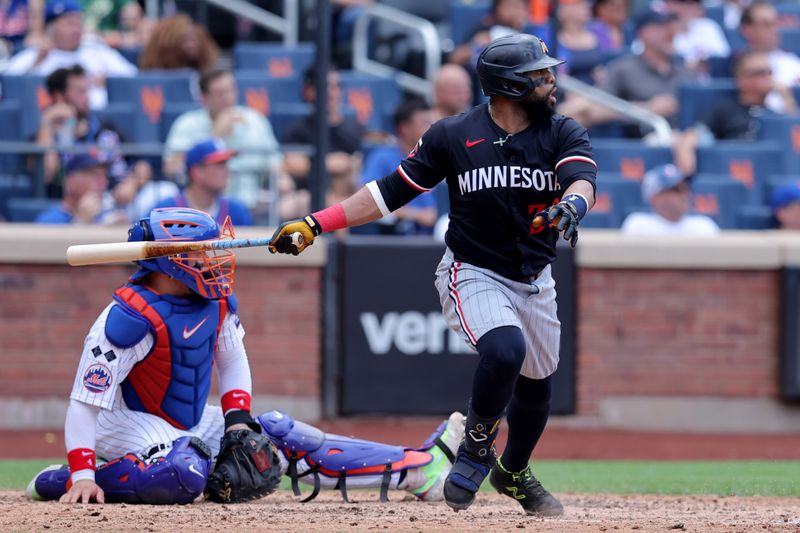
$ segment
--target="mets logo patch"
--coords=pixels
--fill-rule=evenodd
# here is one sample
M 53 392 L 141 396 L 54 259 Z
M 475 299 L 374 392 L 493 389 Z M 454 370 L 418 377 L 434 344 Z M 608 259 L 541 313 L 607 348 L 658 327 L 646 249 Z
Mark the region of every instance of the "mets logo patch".
M 107 367 L 102 364 L 97 363 L 90 366 L 87 370 L 83 377 L 83 383 L 85 388 L 92 393 L 102 393 L 109 389 L 111 385 L 112 379 L 111 373 Z

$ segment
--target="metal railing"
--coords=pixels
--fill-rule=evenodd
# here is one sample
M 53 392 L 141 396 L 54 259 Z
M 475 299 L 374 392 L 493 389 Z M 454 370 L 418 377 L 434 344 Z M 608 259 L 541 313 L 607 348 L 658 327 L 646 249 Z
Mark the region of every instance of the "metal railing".
M 299 0 L 283 0 L 283 9 L 284 17 L 280 17 L 245 0 L 202 0 L 209 4 L 250 20 L 255 24 L 274 32 L 283 37 L 283 44 L 290 47 L 298 43 Z
M 562 74 L 558 76 L 558 86 L 569 92 L 573 92 L 591 101 L 608 108 L 617 113 L 640 124 L 650 126 L 654 131 L 653 135 L 658 146 L 671 146 L 672 129 L 669 123 L 664 117 L 622 99 L 570 76 Z
M 440 36 L 435 26 L 429 21 L 409 14 L 394 8 L 377 4 L 368 7 L 356 22 L 353 39 L 353 69 L 380 76 L 394 78 L 403 89 L 423 97 L 428 97 L 433 89 L 433 81 L 441 66 L 441 59 Z M 424 78 L 394 68 L 369 58 L 369 32 L 371 23 L 380 21 L 387 22 L 401 27 L 411 34 L 419 34 L 425 55 Z

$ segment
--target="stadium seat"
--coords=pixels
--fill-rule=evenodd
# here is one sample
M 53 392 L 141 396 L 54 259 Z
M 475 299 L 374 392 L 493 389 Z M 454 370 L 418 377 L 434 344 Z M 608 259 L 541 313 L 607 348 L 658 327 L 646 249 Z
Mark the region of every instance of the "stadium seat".
M 706 175 L 698 174 L 692 182 L 693 197 L 692 206 L 693 212 L 711 217 L 723 229 L 734 229 L 738 227 L 737 213 L 742 206 L 747 203 L 748 192 L 743 183 L 731 179 L 725 175 Z
M 639 182 L 624 178 L 617 174 L 600 173 L 597 180 L 597 196 L 596 203 L 592 210 L 610 213 L 614 226 L 619 226 L 622 222 L 626 213 L 641 208 L 646 208 L 641 192 L 641 187 Z
M 126 103 L 114 103 L 109 105 L 102 109 L 93 111 L 93 114 L 103 123 L 113 126 L 123 137 L 124 142 L 136 142 L 135 116 L 134 118 L 135 110 L 133 105 Z
M 294 104 L 303 102 L 302 95 L 302 81 L 298 78 L 266 78 L 263 73 L 251 71 L 236 71 L 235 75 L 239 91 L 239 103 L 255 109 L 268 116 L 271 112 L 272 104 L 277 103 L 281 104 L 288 103 Z
M 620 226 L 614 213 L 598 210 L 596 205 L 580 222 L 580 228 L 610 229 L 614 229 Z M 598 195 L 598 200 L 601 198 Z M 602 193 L 598 193 L 600 196 Z
M 5 75 L 1 77 L 3 101 L 14 101 L 18 103 L 20 109 L 26 111 L 21 114 L 21 119 L 15 140 L 33 140 L 39 128 L 41 110 L 49 105 L 50 99 L 44 84 L 45 76 L 13 76 Z
M 593 142 L 594 159 L 598 166 L 599 171 L 620 175 L 625 179 L 640 180 L 647 170 L 656 166 L 672 162 L 672 154 L 670 149 L 666 147 L 651 147 L 644 145 L 641 141 L 631 140 L 620 140 L 598 139 Z
M 108 77 L 107 85 L 110 104 L 125 103 L 142 112 L 134 112 L 130 128 L 132 141 L 143 143 L 159 142 L 161 135 L 161 117 L 164 107 L 168 103 L 185 103 L 194 101 L 192 90 L 192 79 L 190 73 L 183 71 L 178 72 L 170 71 L 147 71 L 138 73 L 136 77 Z
M 769 207 L 761 205 L 740 206 L 737 215 L 737 228 L 744 230 L 762 230 L 771 229 L 776 227 L 776 221 Z
M 702 120 L 715 103 L 725 99 L 735 99 L 737 93 L 735 82 L 729 79 L 716 79 L 709 82 L 684 84 L 679 87 L 678 96 L 680 106 L 678 114 L 678 128 L 683 129 L 694 126 Z
M 133 48 L 124 48 L 118 49 L 121 55 L 127 59 L 130 63 L 134 65 L 138 65 L 140 56 L 143 48 L 139 47 L 135 47 Z
M 782 145 L 782 156 L 783 172 L 793 173 L 800 177 L 800 117 L 795 116 L 766 116 L 760 118 L 759 139 L 778 142 Z
M 34 192 L 34 185 L 33 180 L 29 175 L 15 174 L 0 174 L 0 220 L 10 220 L 8 209 L 8 203 L 13 198 L 28 198 L 33 196 Z
M 20 126 L 23 114 L 18 101 L 0 101 L 0 142 L 20 141 Z M 16 153 L 4 152 L 0 152 L 0 168 L 5 173 L 17 173 L 23 171 L 23 156 Z
M 392 131 L 391 117 L 402 100 L 402 94 L 399 86 L 395 80 L 352 71 L 344 71 L 340 72 L 343 100 L 345 104 L 355 109 L 357 120 L 372 130 L 381 130 Z
M 292 78 L 301 79 L 304 71 L 315 62 L 315 50 L 313 44 L 307 43 L 302 43 L 289 47 L 276 43 L 250 42 L 238 42 L 233 49 L 233 58 L 235 70 L 247 69 L 256 71 L 263 77 L 265 73 L 271 78 Z
M 488 14 L 491 7 L 491 0 L 476 0 L 472 1 L 462 0 L 450 0 L 449 7 L 449 18 L 451 38 L 456 45 L 465 44 L 475 31 L 481 26 L 483 17 Z
M 185 70 L 178 71 L 141 71 L 134 77 L 107 77 L 107 86 L 109 102 L 127 102 L 141 106 L 145 113 L 149 113 L 153 107 L 163 107 L 163 102 L 174 102 L 183 103 L 197 100 L 193 91 L 193 73 Z
M 780 47 L 785 50 L 796 54 L 800 54 L 800 28 L 795 27 L 791 28 L 785 28 L 780 30 Z
M 39 214 L 51 208 L 59 205 L 61 201 L 57 199 L 45 198 L 18 198 L 9 198 L 7 206 L 9 222 L 18 222 L 31 223 L 35 221 Z
M 729 176 L 734 180 L 742 183 L 748 191 L 747 202 L 755 204 L 760 204 L 763 197 L 763 188 L 768 176 L 782 172 L 781 148 L 778 144 L 765 141 L 760 142 L 720 142 L 708 147 L 698 148 L 697 153 L 697 167 L 698 174 L 721 174 Z

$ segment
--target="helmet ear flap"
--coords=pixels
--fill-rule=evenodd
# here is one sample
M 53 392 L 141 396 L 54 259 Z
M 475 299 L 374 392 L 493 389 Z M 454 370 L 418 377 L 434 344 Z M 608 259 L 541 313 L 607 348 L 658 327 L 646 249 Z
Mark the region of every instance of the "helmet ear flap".
M 153 232 L 148 219 L 146 218 L 142 218 L 129 229 L 128 234 L 128 242 L 139 241 L 154 241 L 155 239 Z

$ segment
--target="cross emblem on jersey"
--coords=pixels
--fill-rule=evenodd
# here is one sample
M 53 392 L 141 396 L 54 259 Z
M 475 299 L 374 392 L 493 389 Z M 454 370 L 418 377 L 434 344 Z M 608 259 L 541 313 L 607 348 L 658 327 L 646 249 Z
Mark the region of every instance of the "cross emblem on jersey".
M 499 140 L 493 142 L 493 144 L 499 145 L 502 147 L 509 139 L 512 135 L 513 134 L 508 134 L 506 137 L 502 138 L 502 137 L 497 139 Z

